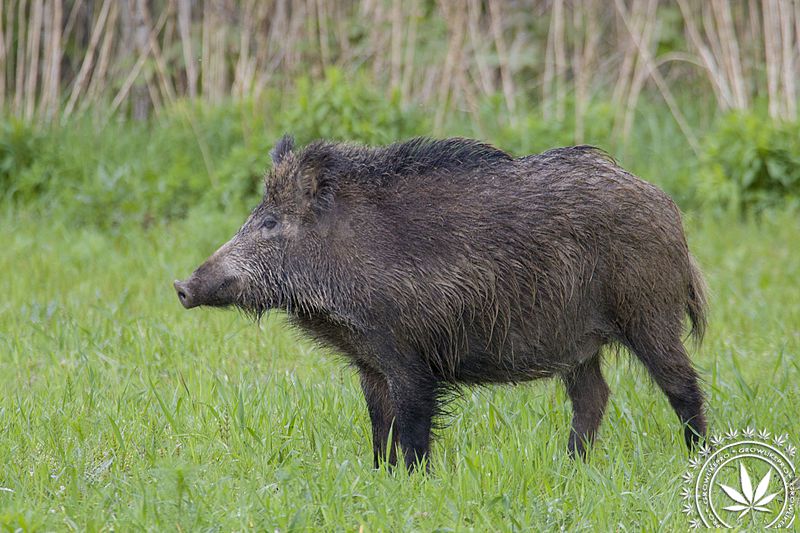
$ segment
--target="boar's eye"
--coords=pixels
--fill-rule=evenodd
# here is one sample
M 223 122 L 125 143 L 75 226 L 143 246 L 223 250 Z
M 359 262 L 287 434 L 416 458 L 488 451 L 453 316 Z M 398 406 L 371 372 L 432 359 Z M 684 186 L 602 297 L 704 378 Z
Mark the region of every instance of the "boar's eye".
M 277 218 L 272 215 L 267 215 L 262 221 L 261 225 L 261 229 L 268 231 L 273 230 L 278 224 Z

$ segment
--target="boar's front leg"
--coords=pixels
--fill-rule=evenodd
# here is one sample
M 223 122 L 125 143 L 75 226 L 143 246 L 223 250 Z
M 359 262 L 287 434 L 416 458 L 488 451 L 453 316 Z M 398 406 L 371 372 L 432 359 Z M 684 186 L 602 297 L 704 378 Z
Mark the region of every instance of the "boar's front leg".
M 389 388 L 385 377 L 377 371 L 362 365 L 359 369 L 361 385 L 367 405 L 372 427 L 373 453 L 375 468 L 379 468 L 381 461 L 386 460 L 390 433 L 392 434 L 392 445 L 389 451 L 388 462 L 393 465 L 396 463 L 396 447 L 398 443 L 398 433 L 396 429 L 392 431 L 392 426 L 394 419 L 394 415 L 389 395 Z
M 395 425 L 406 466 L 409 471 L 413 470 L 420 465 L 424 465 L 425 470 L 429 468 L 428 459 L 430 449 L 432 422 L 436 409 L 438 385 L 437 381 L 430 376 L 413 373 L 389 377 L 388 381 L 391 401 L 395 415 Z

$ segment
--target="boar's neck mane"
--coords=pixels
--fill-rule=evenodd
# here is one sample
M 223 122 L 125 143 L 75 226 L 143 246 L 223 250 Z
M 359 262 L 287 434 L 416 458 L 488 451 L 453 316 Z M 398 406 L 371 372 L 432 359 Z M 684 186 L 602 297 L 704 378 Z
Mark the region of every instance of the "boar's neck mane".
M 432 173 L 456 171 L 454 175 L 467 175 L 470 171 L 500 163 L 512 162 L 514 158 L 506 152 L 480 141 L 462 138 L 453 138 L 440 140 L 423 137 L 418 137 L 408 141 L 395 143 L 385 147 L 369 147 L 357 145 L 320 141 L 310 144 L 304 149 L 301 159 L 306 166 L 324 166 L 326 171 L 352 182 L 380 186 L 397 177 L 410 176 L 424 176 Z

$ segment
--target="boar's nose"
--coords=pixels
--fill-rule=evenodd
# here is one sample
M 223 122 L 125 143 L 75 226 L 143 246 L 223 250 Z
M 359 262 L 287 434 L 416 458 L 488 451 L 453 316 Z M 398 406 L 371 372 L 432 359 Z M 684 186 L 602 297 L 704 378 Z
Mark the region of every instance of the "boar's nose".
M 176 280 L 173 285 L 180 301 L 185 308 L 189 309 L 196 306 L 193 302 L 192 295 L 187 283 L 182 281 Z

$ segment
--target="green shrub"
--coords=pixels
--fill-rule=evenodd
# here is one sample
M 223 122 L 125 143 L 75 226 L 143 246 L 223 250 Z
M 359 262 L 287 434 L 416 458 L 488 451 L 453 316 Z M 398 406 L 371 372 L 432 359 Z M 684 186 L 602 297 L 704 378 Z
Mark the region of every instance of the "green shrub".
M 12 197 L 17 196 L 33 197 L 42 190 L 41 183 L 29 175 L 23 176 L 29 168 L 33 164 L 40 149 L 41 135 L 30 126 L 16 119 L 12 119 L 0 122 L 0 196 Z
M 88 117 L 78 117 L 61 126 L 54 125 L 40 133 L 8 121 L 0 134 L 0 195 L 18 203 L 35 202 L 48 211 L 58 210 L 77 223 L 109 227 L 132 221 L 146 224 L 153 220 L 184 217 L 193 206 L 207 201 L 224 208 L 240 202 L 260 188 L 260 179 L 268 163 L 269 135 L 265 130 L 265 117 L 270 115 L 252 103 L 211 107 L 181 102 L 156 119 L 146 122 L 111 122 L 102 126 Z
M 320 137 L 380 144 L 431 133 L 429 120 L 417 109 L 406 110 L 396 96 L 386 99 L 363 78 L 346 79 L 339 70 L 331 69 L 320 83 L 301 79 L 295 92 L 265 95 L 261 100 L 213 106 L 183 101 L 148 122 L 114 121 L 100 126 L 88 116 L 73 118 L 66 124 L 39 130 L 10 119 L 0 125 L 0 197 L 21 204 L 33 204 L 68 221 L 105 227 L 185 217 L 191 210 L 244 210 L 259 200 L 264 175 L 270 165 L 268 151 L 284 131 L 295 135 L 300 146 Z M 788 198 L 800 198 L 800 129 L 795 125 L 770 122 L 757 113 L 726 116 L 706 139 L 700 163 L 689 154 L 685 141 L 666 112 L 656 105 L 638 112 L 630 142 L 623 152 L 612 137 L 613 108 L 599 99 L 590 103 L 585 113 L 583 142 L 594 144 L 619 157 L 621 165 L 663 187 L 684 207 L 697 205 L 697 197 L 707 203 L 759 210 Z M 518 155 L 576 143 L 573 102 L 568 99 L 564 121 L 545 120 L 536 106 L 520 110 L 513 124 L 504 118 L 502 97 L 484 98 L 479 118 L 454 112 L 448 117 L 440 136 L 461 135 L 482 138 Z
M 576 131 L 574 99 L 567 99 L 564 120 L 545 119 L 541 110 L 536 108 L 517 114 L 516 122 L 498 121 L 497 117 L 505 113 L 496 107 L 502 104 L 499 98 L 487 99 L 487 106 L 482 109 L 482 122 L 487 125 L 487 133 L 493 142 L 505 149 L 518 155 L 524 155 L 541 152 L 549 149 L 573 145 L 577 143 L 594 145 L 608 151 L 612 149 L 613 108 L 607 102 L 593 101 L 587 107 L 584 114 L 582 139 L 578 139 Z
M 77 223 L 87 223 L 105 227 L 119 225 L 128 221 L 147 223 L 156 218 L 182 216 L 192 201 L 203 191 L 207 180 L 197 148 L 182 139 L 189 136 L 176 123 L 112 123 L 100 128 L 88 118 L 74 120 L 62 127 L 55 126 L 42 136 L 31 164 L 15 178 L 15 195 L 19 201 L 35 201 L 49 210 L 61 210 Z
M 396 93 L 388 100 L 374 88 L 366 77 L 356 77 L 354 81 L 348 81 L 338 68 L 327 69 L 324 80 L 317 82 L 304 77 L 297 81 L 296 96 L 292 99 L 284 102 L 285 112 L 281 114 L 280 122 L 287 132 L 293 133 L 301 144 L 320 138 L 355 141 L 371 144 L 384 144 L 409 137 L 428 133 L 427 123 L 416 111 L 404 109 Z
M 115 121 L 101 125 L 88 116 L 74 118 L 64 125 L 54 125 L 40 133 L 16 121 L 6 121 L 0 130 L 0 196 L 24 203 L 34 202 L 50 212 L 57 210 L 76 223 L 112 227 L 131 222 L 145 224 L 158 219 L 182 218 L 192 209 L 241 209 L 256 202 L 262 191 L 262 179 L 270 164 L 268 151 L 283 132 L 295 133 L 301 145 L 317 138 L 343 139 L 378 144 L 426 132 L 419 114 L 404 112 L 397 97 L 387 101 L 361 78 L 347 82 L 339 70 L 330 70 L 323 82 L 300 81 L 297 91 L 281 99 L 270 93 L 261 100 L 211 106 L 184 101 L 178 103 L 159 116 L 147 122 Z
M 760 211 L 775 205 L 800 198 L 800 125 L 796 123 L 773 121 L 758 112 L 744 113 L 731 113 L 722 118 L 717 127 L 706 139 L 703 153 L 699 162 L 699 191 L 702 199 L 712 204 L 741 211 Z

